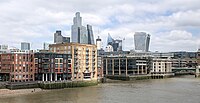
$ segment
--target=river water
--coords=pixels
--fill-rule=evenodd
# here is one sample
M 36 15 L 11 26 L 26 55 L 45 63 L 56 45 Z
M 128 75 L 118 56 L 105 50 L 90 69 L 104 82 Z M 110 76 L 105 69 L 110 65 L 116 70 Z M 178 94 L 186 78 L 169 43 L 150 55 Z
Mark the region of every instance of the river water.
M 188 76 L 190 77 L 180 77 L 164 79 L 150 80 L 146 80 L 123 82 L 107 83 L 96 86 L 79 88 L 52 90 L 48 91 L 35 93 L 31 94 L 12 97 L 8 97 L 0 98 L 0 103 L 200 103 L 200 78 L 196 78 L 192 77 Z

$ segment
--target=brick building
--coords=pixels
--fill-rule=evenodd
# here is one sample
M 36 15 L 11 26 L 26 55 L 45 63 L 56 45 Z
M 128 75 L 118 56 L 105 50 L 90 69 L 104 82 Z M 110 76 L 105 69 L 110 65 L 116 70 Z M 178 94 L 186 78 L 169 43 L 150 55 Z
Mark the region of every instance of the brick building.
M 18 82 L 35 81 L 35 69 L 33 59 L 34 61 L 34 53 L 30 51 L 14 51 L 16 52 L 9 53 L 5 53 L 0 55 L 0 81 L 7 81 Z
M 50 53 L 50 52 L 41 53 L 39 52 L 40 53 L 35 53 L 35 57 L 34 59 L 36 75 L 36 80 L 41 81 L 49 81 L 66 80 L 70 80 L 71 78 L 71 55 L 67 54 Z

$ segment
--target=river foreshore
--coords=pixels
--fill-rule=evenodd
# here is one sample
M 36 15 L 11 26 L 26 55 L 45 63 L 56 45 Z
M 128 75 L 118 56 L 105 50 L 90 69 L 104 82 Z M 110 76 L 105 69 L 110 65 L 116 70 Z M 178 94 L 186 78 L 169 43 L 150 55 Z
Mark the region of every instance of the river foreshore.
M 98 85 L 98 83 L 94 81 L 75 81 L 71 82 L 49 82 L 37 84 L 39 85 L 38 87 L 40 88 L 35 88 L 19 89 L 0 89 L 0 98 L 7 97 L 18 96 L 22 95 L 31 94 L 39 92 L 50 91 L 54 89 L 72 88 L 83 87 L 93 86 Z M 16 88 L 18 87 L 13 87 Z
M 43 90 L 39 88 L 33 88 L 31 89 L 19 89 L 15 90 L 5 89 L 0 89 L 0 98 L 5 97 L 17 96 L 29 94 L 35 93 L 43 91 L 47 91 L 48 90 Z

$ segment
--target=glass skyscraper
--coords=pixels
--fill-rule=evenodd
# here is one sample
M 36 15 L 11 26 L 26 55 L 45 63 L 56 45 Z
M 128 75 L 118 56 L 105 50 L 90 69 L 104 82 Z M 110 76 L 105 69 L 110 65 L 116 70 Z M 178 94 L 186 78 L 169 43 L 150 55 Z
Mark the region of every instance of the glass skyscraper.
M 107 43 L 107 45 L 111 45 L 113 47 L 113 51 L 122 51 L 122 40 L 117 39 L 115 40 L 109 35 L 111 34 L 108 34 Z
M 109 35 L 111 34 L 108 34 L 107 43 L 107 45 L 112 45 L 114 41 L 114 39 Z
M 135 49 L 136 51 L 147 52 L 149 51 L 150 35 L 144 32 L 135 32 L 134 39 L 135 45 Z
M 92 26 L 91 25 L 87 25 L 87 29 L 88 37 L 88 44 L 94 44 L 94 40 Z
M 90 44 L 94 44 L 94 40 L 92 27 L 91 25 L 87 25 L 87 29 L 85 26 L 82 26 L 82 17 L 80 17 L 80 12 L 78 12 L 74 15 L 76 16 L 73 18 L 73 24 L 71 28 L 71 38 L 72 38 L 71 42 L 77 43 Z
M 30 50 L 30 43 L 25 42 L 21 42 L 21 50 Z
M 88 38 L 86 30 L 86 27 L 82 26 L 82 17 L 80 17 L 80 12 L 78 12 L 74 15 L 77 16 L 73 18 L 73 24 L 71 28 L 71 35 L 72 41 L 70 42 L 79 43 L 86 43 L 87 44 L 88 43 L 88 39 L 86 38 Z

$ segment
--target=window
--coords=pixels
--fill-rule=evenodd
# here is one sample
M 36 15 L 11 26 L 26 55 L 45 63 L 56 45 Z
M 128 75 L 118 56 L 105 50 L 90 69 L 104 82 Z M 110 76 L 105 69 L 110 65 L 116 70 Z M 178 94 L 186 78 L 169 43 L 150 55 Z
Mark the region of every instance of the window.
M 68 68 L 68 73 L 71 72 L 70 68 L 69 70 Z
M 41 59 L 39 59 L 39 63 L 41 63 Z
M 60 72 L 63 72 L 63 69 L 60 69 Z
M 56 58 L 55 63 L 58 63 L 58 59 L 57 60 Z
M 55 68 L 58 68 L 58 64 L 55 64 Z
M 23 67 L 23 72 L 25 72 L 25 67 Z
M 60 59 L 60 63 L 63 63 L 63 59 Z
M 63 68 L 63 64 L 60 64 L 60 68 Z
M 15 75 L 15 78 L 18 79 L 18 75 Z
M 71 59 L 72 58 L 71 55 L 67 55 L 69 56 L 67 57 Z
M 71 60 L 68 60 L 68 63 L 71 63 Z

